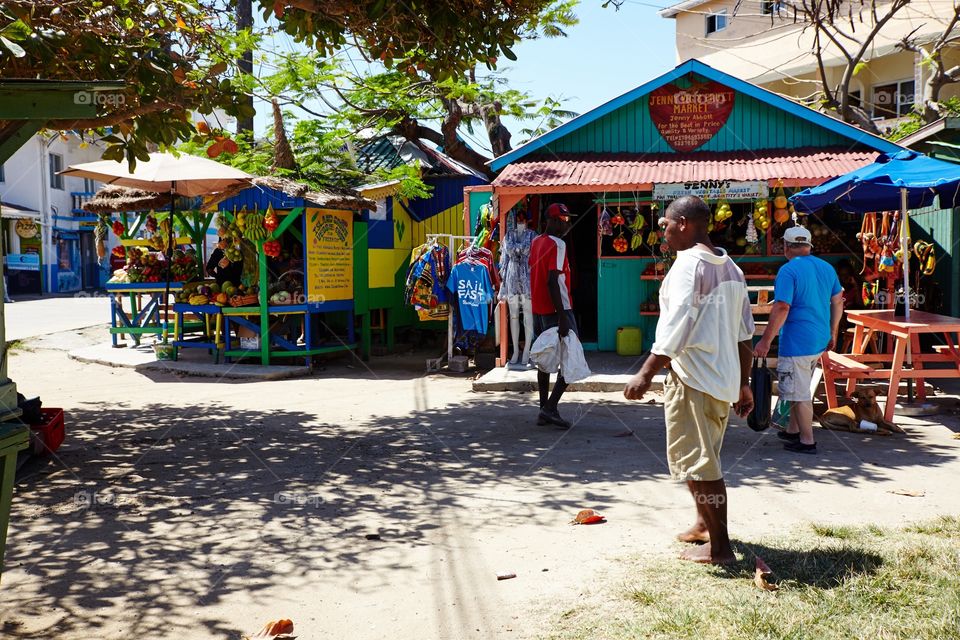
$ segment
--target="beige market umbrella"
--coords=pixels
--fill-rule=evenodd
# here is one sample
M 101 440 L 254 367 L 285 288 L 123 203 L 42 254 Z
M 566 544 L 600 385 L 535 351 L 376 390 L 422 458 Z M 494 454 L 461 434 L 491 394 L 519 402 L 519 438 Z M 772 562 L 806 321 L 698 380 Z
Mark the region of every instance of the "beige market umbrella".
M 108 184 L 113 184 L 160 193 L 170 193 L 188 197 L 203 196 L 218 193 L 237 184 L 249 181 L 253 177 L 242 171 L 209 159 L 185 154 L 178 157 L 168 153 L 152 153 L 148 162 L 138 162 L 133 173 L 129 172 L 127 163 L 108 160 L 73 165 L 59 173 L 63 175 L 93 179 Z
M 161 193 L 169 193 L 171 197 L 171 214 L 166 259 L 167 267 L 164 303 L 164 328 L 163 337 L 165 342 L 168 334 L 168 310 L 171 256 L 173 244 L 173 217 L 175 213 L 175 196 L 195 197 L 216 194 L 236 186 L 249 183 L 252 176 L 235 168 L 205 158 L 183 154 L 178 157 L 167 153 L 152 153 L 148 162 L 138 162 L 134 171 L 130 172 L 127 163 L 108 160 L 73 165 L 60 172 L 61 175 L 93 179 L 105 183 Z

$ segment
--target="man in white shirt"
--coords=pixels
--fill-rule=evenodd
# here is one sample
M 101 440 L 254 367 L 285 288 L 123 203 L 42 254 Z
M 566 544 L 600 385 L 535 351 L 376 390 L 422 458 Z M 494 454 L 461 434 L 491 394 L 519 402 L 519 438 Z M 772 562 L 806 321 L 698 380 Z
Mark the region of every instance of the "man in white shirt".
M 659 222 L 668 245 L 679 253 L 660 288 L 660 315 L 651 354 L 623 391 L 627 399 L 640 400 L 648 390 L 654 375 L 669 365 L 664 391 L 668 463 L 672 478 L 686 482 L 696 504 L 697 516 L 694 526 L 677 536 L 680 541 L 703 544 L 686 550 L 680 558 L 702 563 L 723 564 L 735 561 L 727 530 L 726 490 L 719 455 L 731 403 L 739 416 L 746 416 L 754 406 L 749 384 L 754 326 L 744 275 L 724 251 L 712 245 L 707 230 L 711 211 L 701 199 L 689 195 L 672 202 Z

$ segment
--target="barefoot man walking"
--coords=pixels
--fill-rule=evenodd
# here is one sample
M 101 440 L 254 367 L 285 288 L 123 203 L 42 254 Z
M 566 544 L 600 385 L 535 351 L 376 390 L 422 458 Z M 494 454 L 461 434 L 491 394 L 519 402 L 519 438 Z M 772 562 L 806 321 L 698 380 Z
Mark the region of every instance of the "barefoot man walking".
M 754 326 L 744 275 L 723 249 L 713 247 L 707 232 L 711 210 L 698 197 L 686 196 L 671 203 L 660 222 L 665 241 L 678 255 L 661 286 L 659 297 L 661 313 L 651 354 L 623 391 L 627 399 L 640 400 L 649 389 L 653 376 L 668 366 L 664 392 L 668 463 L 672 478 L 686 482 L 695 501 L 697 514 L 693 527 L 677 536 L 681 541 L 702 544 L 685 550 L 680 558 L 703 563 L 723 564 L 735 561 L 727 530 L 726 490 L 720 466 L 720 451 L 731 403 L 739 416 L 746 416 L 754 406 L 749 384 Z

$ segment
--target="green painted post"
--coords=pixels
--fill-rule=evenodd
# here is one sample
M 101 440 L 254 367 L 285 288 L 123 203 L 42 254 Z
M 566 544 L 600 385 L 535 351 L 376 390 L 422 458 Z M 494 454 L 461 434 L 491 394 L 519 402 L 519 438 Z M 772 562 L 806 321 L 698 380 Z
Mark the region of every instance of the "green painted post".
M 258 256 L 259 286 L 260 310 L 260 321 L 261 329 L 260 338 L 261 360 L 262 365 L 269 365 L 270 361 L 269 354 L 269 316 L 267 302 L 267 267 L 266 256 L 264 251 L 263 242 L 257 242 Z
M 10 515 L 16 467 L 17 453 L 28 447 L 29 439 L 29 427 L 17 424 L 0 425 L 0 577 L 2 573 L 6 538 Z

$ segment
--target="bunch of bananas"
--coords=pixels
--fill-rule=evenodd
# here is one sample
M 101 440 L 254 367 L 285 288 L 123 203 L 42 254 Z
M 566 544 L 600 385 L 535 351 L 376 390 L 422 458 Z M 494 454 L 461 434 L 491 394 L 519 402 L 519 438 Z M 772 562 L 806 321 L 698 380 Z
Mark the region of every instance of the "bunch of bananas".
M 199 293 L 195 293 L 188 298 L 188 304 L 193 305 L 203 305 L 208 304 L 209 300 L 208 296 Z
M 646 221 L 642 210 L 638 207 L 636 216 L 631 224 L 629 225 L 632 235 L 630 242 L 630 246 L 631 250 L 637 250 L 643 245 L 644 241 L 643 229 L 646 225 Z
M 150 239 L 150 247 L 161 252 L 166 253 L 168 249 L 168 239 L 171 229 L 171 222 L 169 217 L 160 221 Z
M 269 233 L 267 229 L 264 225 L 264 216 L 258 213 L 248 213 L 244 216 L 242 215 L 246 212 L 241 212 L 239 220 L 243 220 L 241 227 L 243 233 L 243 237 L 255 244 L 268 238 Z

